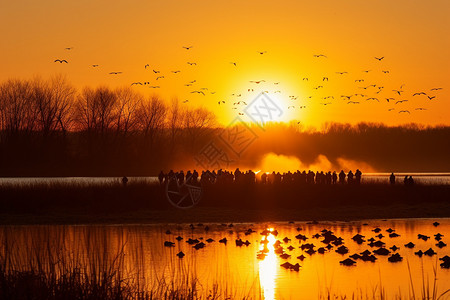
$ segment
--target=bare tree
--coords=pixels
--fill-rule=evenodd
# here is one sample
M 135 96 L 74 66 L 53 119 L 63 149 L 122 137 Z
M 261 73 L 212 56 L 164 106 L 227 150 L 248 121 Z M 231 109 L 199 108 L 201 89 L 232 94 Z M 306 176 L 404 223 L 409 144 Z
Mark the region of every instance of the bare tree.
M 211 129 L 216 123 L 216 116 L 210 111 L 204 108 L 197 108 L 191 109 L 186 111 L 184 115 L 183 122 L 183 126 L 187 134 L 189 142 L 191 143 L 191 148 L 193 151 L 197 142 L 203 135 L 207 133 L 208 129 Z
M 144 139 L 149 141 L 151 149 L 153 147 L 155 140 L 164 127 L 165 123 L 166 113 L 168 109 L 166 105 L 154 94 L 150 99 L 141 102 L 139 107 L 137 111 L 137 121 L 139 130 L 143 133 Z
M 115 121 L 116 133 L 125 136 L 131 131 L 137 129 L 137 120 L 136 113 L 141 104 L 143 100 L 142 95 L 138 94 L 128 87 L 117 89 L 115 92 L 117 99 L 115 103 L 115 113 L 114 111 Z

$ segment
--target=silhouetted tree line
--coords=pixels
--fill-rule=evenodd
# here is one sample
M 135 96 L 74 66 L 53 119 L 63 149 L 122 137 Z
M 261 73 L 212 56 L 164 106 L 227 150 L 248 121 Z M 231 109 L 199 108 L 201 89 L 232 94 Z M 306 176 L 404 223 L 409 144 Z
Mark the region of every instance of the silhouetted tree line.
M 155 95 L 146 97 L 129 87 L 113 89 L 103 86 L 95 88 L 87 87 L 78 92 L 63 76 L 56 76 L 49 79 L 36 78 L 29 80 L 11 79 L 0 83 L 0 176 L 145 176 L 158 174 L 160 170 L 179 169 L 201 169 L 195 162 L 194 158 L 204 146 L 218 136 L 218 129 L 213 113 L 203 108 L 192 108 L 179 102 L 175 99 L 168 103 Z M 406 126 L 388 127 L 381 124 L 329 124 L 321 130 L 304 130 L 295 124 L 278 123 L 265 125 L 264 131 L 260 131 L 257 138 L 233 164 L 220 166 L 224 168 L 248 167 L 257 170 L 263 156 L 270 152 L 298 157 L 305 164 L 315 163 L 320 155 L 324 155 L 333 164 L 332 169 L 346 168 L 338 160 L 343 159 L 367 163 L 378 171 L 392 172 L 450 171 L 450 126 L 422 127 L 413 124 Z
M 215 117 L 213 113 L 203 108 L 192 108 L 183 107 L 174 99 L 169 106 L 157 96 L 146 98 L 129 87 L 113 89 L 106 87 L 91 88 L 87 87 L 78 92 L 63 76 L 57 76 L 47 80 L 37 78 L 30 80 L 11 79 L 0 84 L 0 175 L 5 176 L 98 176 L 103 175 L 116 176 L 125 174 L 140 175 L 147 175 L 164 167 L 168 161 L 177 160 L 178 154 L 195 153 L 206 138 L 212 134 L 215 123 Z

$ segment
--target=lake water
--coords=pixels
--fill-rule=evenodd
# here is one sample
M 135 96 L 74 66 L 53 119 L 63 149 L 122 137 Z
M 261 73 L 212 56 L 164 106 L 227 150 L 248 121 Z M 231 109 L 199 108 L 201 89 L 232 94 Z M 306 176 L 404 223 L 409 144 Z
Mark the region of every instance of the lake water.
M 40 257 L 39 264 L 80 263 L 88 265 L 97 262 L 113 261 L 117 253 L 124 251 L 118 267 L 127 277 L 140 282 L 149 289 L 171 284 L 182 286 L 193 279 L 197 280 L 199 292 L 205 296 L 215 290 L 223 296 L 228 295 L 233 299 L 248 297 L 255 299 L 325 299 L 327 295 L 351 298 L 376 299 L 383 290 L 388 300 L 398 296 L 410 299 L 414 290 L 416 297 L 421 295 L 424 288 L 432 287 L 435 277 L 438 295 L 450 288 L 450 270 L 441 268 L 439 258 L 450 254 L 450 246 L 438 248 L 434 235 L 438 233 L 443 234 L 442 241 L 446 243 L 450 242 L 450 219 L 404 219 L 398 220 L 372 220 L 349 222 L 330 222 L 311 224 L 305 222 L 283 223 L 234 224 L 231 228 L 228 224 L 196 224 L 192 228 L 189 224 L 81 226 L 16 226 L 0 227 L 1 250 L 0 255 L 7 249 L 15 258 L 15 265 L 27 266 L 33 258 Z M 316 253 L 309 255 L 300 246 L 312 242 L 316 249 L 326 246 L 322 241 L 324 237 L 314 238 L 314 234 L 322 234 L 324 229 L 331 230 L 337 237 L 341 237 L 349 252 L 343 255 L 334 251 L 339 247 L 334 246 L 323 254 Z M 376 262 L 365 262 L 358 259 L 355 266 L 345 266 L 339 263 L 353 253 L 360 253 L 366 250 L 373 251 L 379 248 L 369 246 L 367 239 L 372 238 L 383 241 L 391 253 L 387 256 L 376 255 Z M 204 248 L 198 250 L 186 242 L 190 237 L 206 244 Z M 420 250 L 425 251 L 431 247 L 438 255 L 417 257 L 414 253 Z M 302 265 L 298 271 L 285 269 L 279 265 L 287 262 Z M 274 243 L 278 243 L 290 257 L 284 258 L 275 252 Z M 399 253 L 404 259 L 400 262 L 392 263 L 387 260 L 394 253 Z M 365 242 L 359 244 L 351 239 L 357 234 L 365 236 Z M 249 240 L 249 245 L 236 246 L 236 239 Z M 264 230 L 277 230 L 278 234 L 271 233 L 266 236 L 259 234 Z M 389 238 L 388 228 L 401 236 Z M 263 258 L 256 255 L 265 247 L 267 255 Z M 308 238 L 304 242 L 295 237 L 300 233 Z M 426 241 L 418 238 L 418 233 L 431 237 Z M 174 242 L 174 247 L 163 246 L 165 241 Z M 416 246 L 411 249 L 404 247 L 410 241 Z M 181 250 L 186 256 L 181 259 L 176 256 Z M 376 226 L 381 229 L 379 234 L 372 231 Z M 250 228 L 256 232 L 246 235 L 245 232 Z M 219 243 L 224 237 L 228 240 L 227 244 Z M 390 249 L 394 245 L 400 248 L 395 252 Z M 440 299 L 450 299 L 450 295 L 446 294 Z M 302 261 L 298 259 L 301 254 L 307 257 Z M 177 241 L 176 236 L 183 237 L 182 241 Z M 432 224 L 436 221 L 440 222 L 437 227 Z M 381 239 L 375 236 L 380 234 L 384 235 Z M 206 242 L 210 238 L 215 241 Z
M 121 182 L 121 178 L 117 177 L 19 177 L 0 177 L 0 185 L 27 185 L 40 184 L 65 183 L 87 185 L 92 185 L 113 184 Z M 450 173 L 396 173 L 396 182 L 403 185 L 403 179 L 405 175 L 412 176 L 417 184 L 434 185 L 443 184 L 450 185 Z M 390 173 L 368 173 L 362 175 L 362 183 L 389 183 L 389 177 Z M 128 177 L 130 183 L 137 182 L 158 183 L 158 177 Z

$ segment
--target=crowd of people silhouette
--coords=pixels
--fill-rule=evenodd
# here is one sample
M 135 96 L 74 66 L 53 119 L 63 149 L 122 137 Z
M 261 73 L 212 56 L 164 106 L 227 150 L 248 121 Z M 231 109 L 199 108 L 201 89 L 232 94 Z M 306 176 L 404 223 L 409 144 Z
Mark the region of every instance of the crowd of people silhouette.
M 273 171 L 272 173 L 266 172 L 258 172 L 256 173 L 251 170 L 242 171 L 238 167 L 234 172 L 221 169 L 217 171 L 204 170 L 200 175 L 196 170 L 184 172 L 184 171 L 175 172 L 171 170 L 167 173 L 161 171 L 158 176 L 159 181 L 161 185 L 165 184 L 167 181 L 175 179 L 181 184 L 186 183 L 245 183 L 280 184 L 292 183 L 301 184 L 319 184 L 323 185 L 340 184 L 354 184 L 358 185 L 361 183 L 362 173 L 358 168 L 354 174 L 351 170 L 346 174 L 342 169 L 339 173 L 330 171 L 326 172 L 320 171 L 314 172 L 310 170 L 307 172 L 306 170 L 300 171 L 282 173 Z M 392 184 L 392 176 L 390 179 Z M 395 175 L 393 180 L 395 181 Z

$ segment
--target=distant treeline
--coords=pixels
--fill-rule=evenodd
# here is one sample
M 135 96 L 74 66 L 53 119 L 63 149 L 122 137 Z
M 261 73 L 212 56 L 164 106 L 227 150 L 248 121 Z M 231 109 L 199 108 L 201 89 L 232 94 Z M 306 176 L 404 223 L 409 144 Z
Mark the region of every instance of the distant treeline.
M 47 80 L 39 78 L 28 80 L 13 79 L 0 83 L 0 176 L 142 176 L 155 175 L 161 170 L 194 168 L 201 169 L 196 163 L 195 157 L 225 129 L 218 126 L 214 113 L 203 108 L 192 108 L 175 100 L 165 102 L 157 96 L 144 97 L 129 87 L 114 89 L 107 87 L 85 88 L 78 92 L 62 75 Z M 390 127 L 379 124 L 330 124 L 322 130 L 304 130 L 295 123 L 288 124 L 279 123 L 265 125 L 263 130 L 259 130 L 256 138 L 239 155 L 239 159 L 231 161 L 223 167 L 235 168 L 241 164 L 248 168 L 257 168 L 266 153 L 294 156 L 306 164 L 314 164 L 321 155 L 326 157 L 335 169 L 343 168 L 342 159 L 365 163 L 378 171 L 450 172 L 450 127 L 421 127 L 417 125 Z

